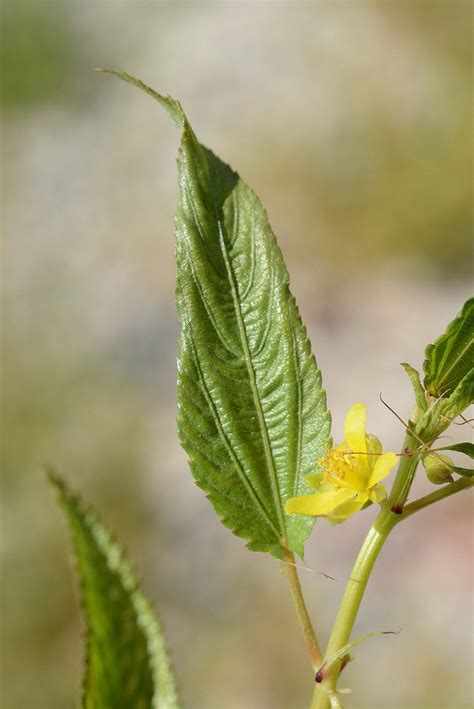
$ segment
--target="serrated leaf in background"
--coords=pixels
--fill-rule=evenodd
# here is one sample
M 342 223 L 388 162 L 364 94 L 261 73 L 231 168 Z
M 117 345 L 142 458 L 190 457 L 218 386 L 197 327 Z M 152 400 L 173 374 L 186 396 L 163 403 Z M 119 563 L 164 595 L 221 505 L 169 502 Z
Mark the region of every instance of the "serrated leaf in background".
M 246 538 L 249 549 L 268 552 L 281 559 L 285 549 L 302 555 L 304 543 L 312 528 L 315 518 L 287 515 L 284 510 L 286 499 L 311 491 L 303 476 L 315 470 L 318 458 L 322 456 L 330 437 L 330 418 L 319 372 L 289 286 L 289 277 L 266 213 L 258 198 L 232 169 L 199 143 L 178 103 L 169 97 L 163 97 L 128 74 L 105 70 L 155 96 L 183 129 L 178 161 L 180 196 L 176 220 L 177 256 L 177 301 L 181 322 L 178 389 L 180 437 L 196 482 L 207 494 L 222 522 L 240 537 Z
M 87 624 L 86 665 L 83 688 L 83 709 L 178 709 L 179 703 L 174 675 L 161 624 L 152 605 L 141 590 L 133 570 L 120 547 L 94 513 L 74 494 L 58 476 L 50 473 L 50 479 L 57 492 L 71 531 L 81 589 L 81 597 Z

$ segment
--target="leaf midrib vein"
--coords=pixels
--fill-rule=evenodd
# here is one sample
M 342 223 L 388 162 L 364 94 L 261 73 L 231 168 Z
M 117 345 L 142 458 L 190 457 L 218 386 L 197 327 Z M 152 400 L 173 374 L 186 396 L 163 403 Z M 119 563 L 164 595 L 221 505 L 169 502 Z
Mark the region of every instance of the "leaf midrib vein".
M 275 534 L 278 540 L 280 534 L 279 530 L 274 525 L 258 495 L 252 486 L 233 450 L 232 446 L 222 426 L 219 415 L 214 404 L 212 397 L 209 393 L 194 343 L 189 318 L 188 319 L 188 330 L 190 334 L 190 343 L 193 351 L 194 359 L 204 394 L 219 434 L 229 456 L 236 469 L 240 479 L 248 493 L 254 501 L 256 508 Z
M 240 338 L 244 352 L 245 361 L 249 377 L 250 385 L 259 423 L 267 466 L 270 476 L 271 488 L 275 506 L 281 528 L 280 531 L 281 536 L 286 540 L 286 527 L 282 509 L 277 477 L 266 424 L 256 382 L 256 375 L 252 363 L 249 345 L 244 324 L 233 271 L 228 256 L 223 234 L 222 226 L 216 210 L 216 219 L 218 227 L 220 245 L 225 265 L 227 270 L 234 306 Z
M 301 469 L 302 430 L 303 392 L 303 388 L 301 374 L 302 369 L 296 341 L 296 333 L 293 331 L 293 347 L 295 362 L 295 368 L 297 387 L 297 418 L 298 426 L 296 459 L 295 472 L 295 476 L 293 482 L 293 496 L 296 496 L 298 491 L 300 481 Z

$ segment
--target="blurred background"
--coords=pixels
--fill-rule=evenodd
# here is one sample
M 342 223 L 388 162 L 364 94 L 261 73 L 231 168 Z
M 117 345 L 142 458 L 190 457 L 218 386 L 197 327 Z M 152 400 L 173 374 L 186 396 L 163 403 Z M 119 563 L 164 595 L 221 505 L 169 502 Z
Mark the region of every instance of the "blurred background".
M 413 398 L 400 361 L 421 368 L 424 346 L 440 333 L 472 290 L 472 145 L 472 5 L 468 2 L 145 2 L 57 2 L 20 0 L 3 3 L 1 36 L 3 204 L 3 377 L 1 706 L 5 709 L 54 709 L 77 706 L 81 673 L 81 624 L 65 526 L 40 466 L 51 462 L 94 505 L 125 544 L 165 622 L 187 706 L 194 709 L 303 709 L 312 693 L 312 678 L 278 562 L 250 552 L 219 523 L 203 494 L 194 485 L 176 435 L 175 375 L 178 325 L 174 302 L 173 220 L 177 197 L 177 131 L 164 112 L 145 95 L 93 70 L 96 65 L 124 69 L 181 100 L 200 139 L 241 173 L 262 199 L 281 245 L 324 378 L 336 441 L 341 439 L 345 410 L 360 399 L 368 406 L 368 429 L 381 437 L 387 449 L 400 447 L 403 427 L 379 402 L 379 392 L 402 417 L 409 417 Z M 387 544 L 369 586 L 353 636 L 401 626 L 401 634 L 375 639 L 357 649 L 357 661 L 345 670 L 341 685 L 353 688 L 348 704 L 371 709 L 472 707 L 472 534 L 470 497 L 463 493 L 403 524 Z M 326 641 L 350 566 L 375 512 L 371 508 L 338 528 L 319 522 L 307 547 L 306 563 L 341 580 L 333 583 L 312 572 L 301 572 L 305 592 L 321 638 Z M 452 438 L 465 441 L 470 432 L 457 426 Z M 420 471 L 417 491 L 429 489 Z

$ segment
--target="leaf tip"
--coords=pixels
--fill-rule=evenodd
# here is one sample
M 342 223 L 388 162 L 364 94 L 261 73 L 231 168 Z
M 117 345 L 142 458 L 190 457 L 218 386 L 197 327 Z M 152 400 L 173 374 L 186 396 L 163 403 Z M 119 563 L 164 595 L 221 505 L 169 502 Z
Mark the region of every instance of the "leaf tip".
M 165 108 L 169 115 L 178 127 L 182 126 L 185 120 L 185 115 L 181 105 L 178 101 L 170 96 L 165 96 L 157 92 L 149 86 L 139 79 L 124 71 L 117 70 L 107 67 L 94 68 L 97 72 L 111 75 L 138 88 L 152 97 Z
M 57 473 L 55 469 L 51 465 L 46 463 L 42 467 L 45 474 L 50 484 L 54 488 L 59 492 L 64 492 L 65 484 L 61 477 Z

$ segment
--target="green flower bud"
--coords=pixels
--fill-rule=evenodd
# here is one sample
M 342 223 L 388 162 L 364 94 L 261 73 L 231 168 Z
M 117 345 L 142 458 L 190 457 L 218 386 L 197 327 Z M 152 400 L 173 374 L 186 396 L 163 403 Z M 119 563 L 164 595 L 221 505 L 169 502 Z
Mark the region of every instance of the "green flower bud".
M 427 477 L 430 482 L 436 485 L 440 485 L 452 481 L 453 479 L 451 474 L 454 463 L 449 456 L 430 453 L 424 457 L 423 462 Z

